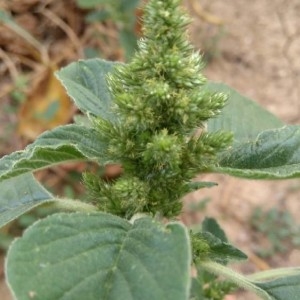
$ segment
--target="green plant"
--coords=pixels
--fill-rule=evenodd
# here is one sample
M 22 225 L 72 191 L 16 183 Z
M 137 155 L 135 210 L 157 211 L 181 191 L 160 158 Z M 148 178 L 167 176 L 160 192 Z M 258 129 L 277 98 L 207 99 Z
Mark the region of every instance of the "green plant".
M 190 181 L 200 172 L 218 172 L 247 178 L 260 179 L 292 178 L 300 176 L 300 126 L 286 126 L 278 119 L 251 101 L 222 84 L 207 83 L 201 72 L 201 58 L 186 40 L 185 28 L 189 21 L 180 8 L 180 0 L 151 0 L 145 9 L 144 24 L 144 37 L 139 43 L 139 50 L 128 65 L 95 59 L 74 63 L 59 71 L 57 75 L 78 107 L 85 113 L 90 122 L 62 126 L 43 134 L 23 151 L 13 153 L 0 159 L 0 205 L 1 226 L 40 204 L 66 211 L 57 213 L 35 223 L 25 231 L 24 235 L 11 244 L 6 261 L 6 274 L 9 285 L 16 299 L 173 299 L 220 299 L 235 286 L 249 289 L 264 299 L 297 299 L 300 292 L 300 279 L 299 268 L 276 269 L 247 276 L 234 272 L 226 265 L 233 260 L 244 260 L 246 255 L 229 243 L 224 232 L 214 219 L 206 218 L 200 227 L 190 228 L 174 220 L 181 210 L 181 197 L 189 191 L 212 186 L 212 183 Z M 101 165 L 121 162 L 125 173 L 113 182 L 107 182 L 96 174 L 86 173 L 83 178 L 88 191 L 87 201 L 57 198 L 44 189 L 32 176 L 31 172 L 62 162 L 83 160 L 93 161 Z M 191 276 L 192 265 L 196 275 Z M 219 277 L 227 280 L 219 281 Z
M 91 23 L 96 22 L 101 22 L 105 21 L 109 19 L 113 20 L 116 24 L 118 28 L 119 36 L 119 41 L 125 52 L 126 60 L 130 59 L 134 53 L 136 49 L 137 39 L 135 32 L 136 23 L 136 19 L 135 10 L 141 0 L 121 0 L 117 1 L 101 0 L 77 0 L 77 4 L 80 8 L 87 9 L 94 9 L 86 16 L 86 21 Z
M 14 84 L 14 88 L 12 90 L 10 94 L 13 101 L 16 102 L 16 106 L 23 102 L 25 102 L 24 101 L 26 97 L 25 91 L 28 84 L 28 79 L 26 76 L 22 75 L 22 76 L 17 77 Z M 17 108 L 15 107 L 14 107 L 15 110 Z M 13 111 L 13 107 L 12 109 Z
M 251 217 L 250 222 L 253 228 L 265 236 L 269 242 L 269 246 L 261 248 L 257 251 L 259 255 L 264 257 L 268 257 L 272 256 L 277 253 L 286 253 L 291 247 L 295 247 L 299 246 L 300 226 L 296 222 L 290 212 L 277 208 L 273 208 L 265 212 L 260 206 L 254 209 Z

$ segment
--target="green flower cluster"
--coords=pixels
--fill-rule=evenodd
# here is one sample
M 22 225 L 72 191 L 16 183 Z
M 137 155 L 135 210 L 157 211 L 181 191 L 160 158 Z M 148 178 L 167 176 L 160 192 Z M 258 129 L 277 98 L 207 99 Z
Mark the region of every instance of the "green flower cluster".
M 180 6 L 180 0 L 150 0 L 144 11 L 144 38 L 139 41 L 137 52 L 129 64 L 119 65 L 108 78 L 108 84 L 115 103 L 113 109 L 118 121 L 111 122 L 97 117 L 95 124 L 102 138 L 108 146 L 105 154 L 110 162 L 123 164 L 125 176 L 115 182 L 110 183 L 94 178 L 90 175 L 85 176 L 85 180 L 94 198 L 98 201 L 100 209 L 128 217 L 138 212 L 159 213 L 168 218 L 179 214 L 182 206 L 181 201 L 182 196 L 190 191 L 189 182 L 199 172 L 207 170 L 215 161 L 216 154 L 228 146 L 232 139 L 231 134 L 222 132 L 210 133 L 205 132 L 205 122 L 218 114 L 225 104 L 227 97 L 221 93 L 212 93 L 203 88 L 205 79 L 201 72 L 202 68 L 201 56 L 194 51 L 187 39 L 186 30 L 189 20 Z

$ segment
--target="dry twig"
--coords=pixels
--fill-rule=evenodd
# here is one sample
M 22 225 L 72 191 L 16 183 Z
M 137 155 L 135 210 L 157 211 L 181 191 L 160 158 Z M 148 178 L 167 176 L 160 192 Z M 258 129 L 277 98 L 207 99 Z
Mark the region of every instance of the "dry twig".
M 46 17 L 55 24 L 63 30 L 66 34 L 76 49 L 77 52 L 79 57 L 84 57 L 84 53 L 83 50 L 82 45 L 76 34 L 74 32 L 71 27 L 55 14 L 51 11 L 48 9 L 44 8 L 40 10 L 40 13 Z
M 14 62 L 12 60 L 6 53 L 7 52 L 3 51 L 0 47 L 0 57 L 3 61 L 6 66 L 6 67 L 9 72 L 11 77 L 14 81 L 19 77 L 19 73 L 16 67 Z

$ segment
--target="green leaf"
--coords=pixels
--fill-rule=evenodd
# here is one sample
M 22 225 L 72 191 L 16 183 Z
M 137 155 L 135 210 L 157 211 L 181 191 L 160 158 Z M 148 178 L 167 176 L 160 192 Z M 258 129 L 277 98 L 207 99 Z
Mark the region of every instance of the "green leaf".
M 0 227 L 15 219 L 24 213 L 41 204 L 47 202 L 54 200 L 53 196 L 38 183 L 31 174 L 26 174 L 12 178 L 0 183 Z
M 0 180 L 2 180 L 19 175 L 23 173 L 31 172 L 60 163 L 65 162 L 89 160 L 94 160 L 100 162 L 104 159 L 101 156 L 104 146 L 97 138 L 97 133 L 94 129 L 72 124 L 55 128 L 54 130 L 43 133 L 36 141 L 25 148 L 25 150 L 15 152 L 0 159 Z
M 202 300 L 206 299 L 204 294 L 203 287 L 203 280 L 200 280 L 199 276 L 195 278 L 192 278 L 191 290 L 190 291 L 190 300 Z
M 87 16 L 86 14 L 85 20 L 86 22 L 91 23 L 98 22 L 102 22 L 110 18 L 111 16 L 110 12 L 106 10 L 102 9 L 100 10 L 95 10 L 91 11 Z M 97 52 L 97 56 L 99 56 L 98 54 Z
M 68 214 L 62 213 L 53 215 L 36 223 L 24 232 L 23 237 L 14 242 L 8 253 L 6 264 L 7 268 L 7 278 L 16 298 L 20 300 L 33 298 L 37 300 L 53 299 L 86 300 L 104 299 L 141 300 L 181 300 L 188 299 L 190 284 L 190 252 L 187 231 L 180 223 L 174 223 L 166 226 L 159 224 L 148 218 L 138 219 L 133 225 L 125 220 L 112 215 L 101 213 L 86 214 L 82 213 Z
M 279 129 L 269 130 L 265 131 L 258 135 L 256 139 L 250 142 L 244 143 L 241 144 L 224 153 L 219 162 L 219 166 L 214 169 L 214 171 L 241 177 L 257 179 L 277 179 L 294 178 L 300 176 L 300 126 L 286 126 Z
M 233 131 L 235 140 L 233 147 L 229 150 L 221 154 L 218 166 L 213 169 L 214 172 L 225 173 L 233 176 L 256 179 L 277 179 L 294 178 L 300 176 L 300 135 L 298 126 L 292 126 L 282 127 L 284 124 L 274 116 L 249 99 L 240 95 L 240 94 L 223 84 L 213 83 L 209 83 L 207 86 L 210 90 L 229 94 L 229 99 L 228 104 L 217 118 L 213 119 L 208 122 L 208 131 L 224 130 Z
M 229 99 L 227 104 L 218 117 L 208 121 L 208 130 L 212 132 L 220 130 L 232 131 L 234 135 L 234 142 L 237 143 L 254 140 L 258 134 L 264 130 L 278 128 L 284 126 L 284 123 L 269 112 L 250 99 L 239 94 L 238 92 L 224 84 L 220 83 L 209 82 L 206 86 L 207 89 L 214 92 L 223 92 L 229 95 Z
M 92 128 L 92 121 L 88 116 L 80 114 L 77 114 L 73 116 L 73 120 L 75 124 L 86 127 L 91 128 Z
M 278 300 L 297 300 L 299 299 L 300 291 L 300 275 L 296 275 L 294 276 L 289 276 L 262 283 L 255 283 L 255 285 L 267 292 L 271 297 L 271 299 Z
M 140 0 L 121 0 L 120 3 L 120 7 L 121 11 L 131 11 L 129 10 L 133 11 L 138 7 Z
M 213 182 L 208 182 L 202 181 L 196 182 L 198 181 L 191 181 L 193 182 L 189 182 L 188 185 L 189 191 L 193 191 L 198 190 L 204 188 L 210 188 L 218 185 L 217 183 Z
M 228 243 L 223 241 L 219 238 L 209 232 L 199 232 L 193 235 L 194 242 L 195 240 L 197 241 L 192 245 L 200 245 L 199 250 L 200 250 L 197 256 L 200 259 L 205 261 L 210 260 L 223 264 L 225 264 L 229 261 L 235 260 L 233 261 L 244 260 L 248 257 L 241 251 Z
M 219 239 L 224 242 L 228 242 L 228 240 L 224 231 L 217 222 L 214 218 L 210 218 L 206 217 L 202 223 L 202 231 L 211 233 L 212 234 Z
M 66 199 L 56 198 L 51 194 L 37 181 L 35 179 L 32 174 L 25 174 L 0 182 L 0 227 L 14 220 L 25 213 L 42 204 L 50 205 L 54 209 L 60 211 L 73 211 L 92 212 L 97 209 L 93 205 L 72 199 Z
M 103 4 L 107 4 L 107 0 L 78 0 L 76 1 L 78 6 L 82 8 L 87 8 L 85 9 L 93 8 L 99 5 Z
M 73 99 L 75 103 L 81 111 L 93 114 L 94 115 L 99 116 L 105 119 L 113 120 L 115 117 L 111 110 L 112 99 L 106 81 L 107 74 L 112 71 L 115 65 L 120 63 L 111 62 L 96 58 L 94 59 L 84 60 L 80 60 L 71 64 L 57 72 L 56 75 L 66 89 L 69 96 Z
M 77 0 L 78 7 L 79 6 L 83 8 L 92 8 L 98 5 L 103 4 L 104 4 L 113 8 L 119 8 L 120 12 L 123 13 L 127 11 L 128 10 L 134 10 L 138 5 L 140 1 L 141 0 L 124 0 L 112 1 L 110 2 L 106 0 Z

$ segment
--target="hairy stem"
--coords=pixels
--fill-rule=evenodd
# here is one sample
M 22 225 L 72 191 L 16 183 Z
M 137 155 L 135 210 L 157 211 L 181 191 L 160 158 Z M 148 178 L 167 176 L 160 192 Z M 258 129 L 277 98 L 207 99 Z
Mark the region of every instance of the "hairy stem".
M 217 275 L 221 275 L 223 276 L 228 280 L 234 283 L 240 287 L 255 293 L 256 294 L 263 299 L 269 300 L 273 299 L 264 291 L 257 286 L 252 282 L 245 276 L 234 271 L 220 264 L 216 263 L 212 261 L 204 261 L 206 262 L 201 262 L 200 265 L 209 272 L 213 273 Z
M 289 267 L 291 268 L 281 268 L 273 269 L 255 273 L 247 276 L 248 279 L 252 281 L 257 281 L 274 279 L 275 278 L 289 276 L 298 275 L 300 274 L 300 270 L 299 266 L 298 268 Z
M 90 204 L 77 200 L 67 199 L 64 198 L 60 199 L 56 199 L 55 201 L 46 203 L 45 205 L 56 210 L 70 211 L 79 212 L 93 212 L 98 211 L 97 207 L 93 206 L 95 205 Z

